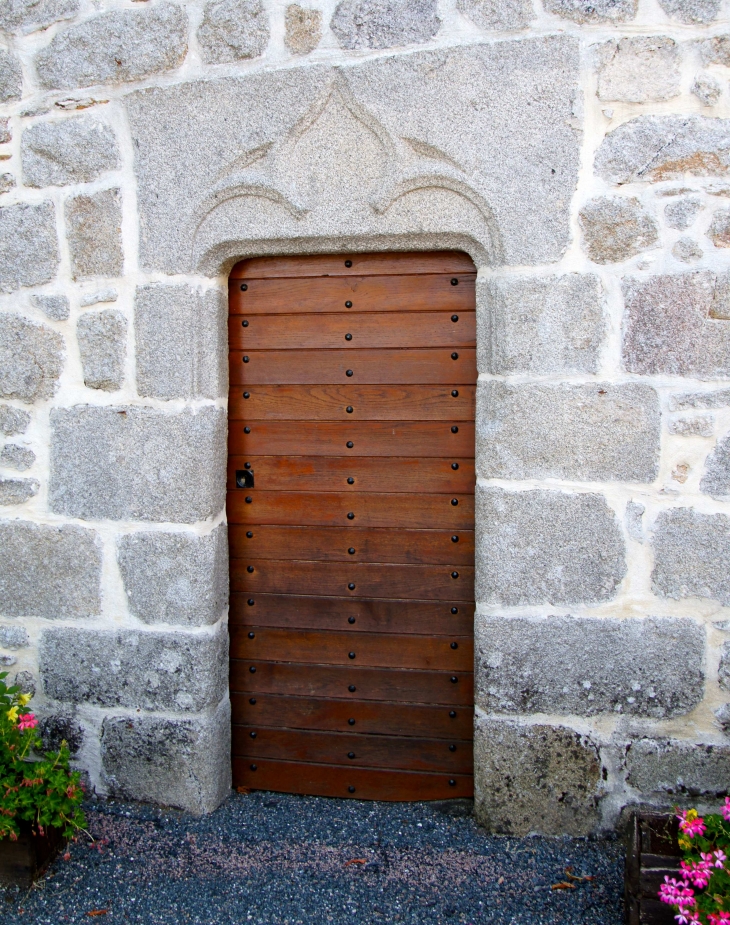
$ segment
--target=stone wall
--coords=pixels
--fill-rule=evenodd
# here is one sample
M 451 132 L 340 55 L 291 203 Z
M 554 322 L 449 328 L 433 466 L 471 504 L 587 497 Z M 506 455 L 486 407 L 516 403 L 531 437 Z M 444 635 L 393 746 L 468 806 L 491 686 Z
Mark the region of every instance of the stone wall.
M 235 259 L 260 254 L 455 247 L 469 251 L 478 267 L 479 386 L 477 416 L 476 808 L 481 821 L 497 832 L 587 833 L 613 826 L 627 803 L 711 802 L 729 786 L 730 746 L 730 2 L 724 0 L 312 0 L 306 6 L 259 0 L 103 0 L 12 0 L 0 12 L 0 662 L 35 699 L 49 744 L 65 736 L 96 790 L 205 812 L 223 800 L 230 783 L 227 679 L 227 550 L 224 519 L 227 274 Z

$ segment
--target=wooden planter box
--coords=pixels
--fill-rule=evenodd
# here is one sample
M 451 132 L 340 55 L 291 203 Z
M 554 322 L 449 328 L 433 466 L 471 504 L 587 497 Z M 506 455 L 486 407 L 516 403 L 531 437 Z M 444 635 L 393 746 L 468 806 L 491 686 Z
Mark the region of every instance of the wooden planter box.
M 673 906 L 661 902 L 658 898 L 658 891 L 666 876 L 677 877 L 681 855 L 678 843 L 678 821 L 674 815 L 638 812 L 632 814 L 627 845 L 625 873 L 625 925 L 676 925 L 675 918 L 676 911 Z
M 65 840 L 58 829 L 47 829 L 45 835 L 33 834 L 29 823 L 21 823 L 21 832 L 16 842 L 4 837 L 0 842 L 0 885 L 27 888 L 40 876 L 59 851 Z

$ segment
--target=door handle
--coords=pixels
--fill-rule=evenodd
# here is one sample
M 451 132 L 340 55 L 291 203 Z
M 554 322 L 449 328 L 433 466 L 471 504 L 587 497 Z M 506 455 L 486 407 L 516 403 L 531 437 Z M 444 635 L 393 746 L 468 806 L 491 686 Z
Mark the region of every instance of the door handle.
M 254 488 L 254 472 L 250 469 L 245 469 L 243 470 L 236 470 L 236 485 L 240 488 Z

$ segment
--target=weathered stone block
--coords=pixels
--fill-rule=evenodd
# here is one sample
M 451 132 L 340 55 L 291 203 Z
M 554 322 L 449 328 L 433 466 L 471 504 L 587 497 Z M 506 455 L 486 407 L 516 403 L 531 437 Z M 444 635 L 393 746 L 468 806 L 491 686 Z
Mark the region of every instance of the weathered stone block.
M 715 449 L 707 458 L 705 474 L 701 481 L 700 486 L 701 491 L 719 499 L 724 499 L 730 496 L 730 436 L 719 442 Z
M 121 234 L 121 198 L 119 189 L 101 191 L 91 195 L 81 195 L 67 200 L 65 206 L 66 225 L 74 279 L 96 276 L 121 276 L 123 265 L 123 256 Z
M 3 103 L 15 100 L 20 99 L 22 94 L 22 72 L 20 62 L 14 55 L 4 50 L 0 49 L 0 103 Z
M 26 693 L 34 696 L 36 692 L 36 680 L 31 672 L 27 671 L 21 671 L 15 674 L 14 684 L 18 686 L 21 693 Z
M 218 704 L 226 692 L 228 669 L 228 635 L 225 626 L 213 634 L 170 633 L 128 630 L 108 631 L 56 626 L 43 631 L 39 648 L 39 663 L 46 696 L 67 703 L 189 713 L 194 713 Z
M 118 540 L 118 559 L 131 612 L 146 623 L 166 623 L 192 625 L 212 624 L 218 620 L 228 601 L 228 546 L 225 526 L 219 526 L 210 534 L 203 537 L 188 533 L 171 533 L 151 532 L 128 534 Z
M 287 6 L 285 14 L 285 43 L 287 47 L 293 54 L 302 55 L 307 54 L 314 50 L 320 42 L 322 34 L 322 14 L 320 10 L 304 8 L 294 3 Z
M 84 731 L 82 727 L 70 711 L 63 710 L 45 715 L 40 720 L 38 727 L 44 751 L 58 751 L 62 745 L 65 741 L 71 756 L 75 756 L 82 747 L 84 739 Z
M 628 772 L 627 782 L 643 794 L 656 794 L 660 796 L 720 797 L 730 792 L 730 779 L 728 772 L 730 765 L 730 747 L 692 743 L 668 739 L 654 739 L 644 738 L 630 744 L 626 760 Z
M 614 712 L 659 718 L 687 714 L 702 700 L 704 680 L 703 668 L 705 636 L 703 629 L 691 619 L 677 618 L 618 619 L 557 616 L 524 618 L 476 616 L 476 704 L 488 713 L 548 713 L 590 715 Z M 682 651 L 682 675 L 676 672 L 676 651 Z
M 23 286 L 31 286 L 49 282 L 56 273 L 59 260 L 54 207 L 50 200 L 36 205 L 21 203 L 0 208 L 0 292 L 11 292 Z
M 712 37 L 700 43 L 700 50 L 702 59 L 705 64 L 719 64 L 725 66 L 730 66 L 730 35 L 726 34 Z
M 655 221 L 635 198 L 599 197 L 591 200 L 582 207 L 579 213 L 579 224 L 583 234 L 583 244 L 590 258 L 596 263 L 603 264 L 626 260 L 655 245 L 658 240 L 658 231 Z
M 601 61 L 598 72 L 598 96 L 600 100 L 636 102 L 658 101 L 671 99 L 681 93 L 681 59 L 678 46 L 674 40 L 665 36 L 638 36 L 621 38 L 619 42 L 607 42 L 600 49 Z
M 678 260 L 684 263 L 691 263 L 697 261 L 703 256 L 703 252 L 697 243 L 688 237 L 682 237 L 676 241 L 672 248 L 672 255 Z
M 93 616 L 100 612 L 100 582 L 102 555 L 101 546 L 94 531 L 71 525 L 57 527 L 41 526 L 21 521 L 0 521 L 0 613 L 11 616 L 36 616 L 48 618 Z
M 7 0 L 0 8 L 0 27 L 3 31 L 12 32 L 16 31 L 26 33 L 45 28 L 55 22 L 74 17 L 79 10 L 79 0 Z
M 534 17 L 534 9 L 530 0 L 457 0 L 457 9 L 471 20 L 480 28 L 485 30 L 514 31 L 526 28 Z
M 107 288 L 94 292 L 83 294 L 80 299 L 80 307 L 86 307 L 102 303 L 115 302 L 118 297 L 118 293 L 116 289 L 112 287 Z
M 726 690 L 730 690 L 730 642 L 725 642 L 722 647 L 718 671 L 718 679 L 720 686 Z
M 21 471 L 25 471 L 32 466 L 35 460 L 35 455 L 32 450 L 27 449 L 21 446 L 13 444 L 5 444 L 0 452 L 0 465 Z
M 689 393 L 670 396 L 669 403 L 669 411 L 681 411 L 697 409 L 715 409 L 730 406 L 730 389 L 726 389 L 711 392 Z
M 601 794 L 602 767 L 598 747 L 590 739 L 564 727 L 544 725 L 520 725 L 514 722 L 479 717 L 475 725 L 475 815 L 479 823 L 493 833 L 521 836 L 534 832 L 545 835 L 586 835 L 594 831 L 599 823 L 598 805 Z
M 70 314 L 70 306 L 68 298 L 63 295 L 43 295 L 35 294 L 31 296 L 31 303 L 45 314 L 48 318 L 58 321 L 63 321 L 68 319 Z
M 0 144 L 6 144 L 12 140 L 12 132 L 8 118 L 0 119 Z
M 0 647 L 10 649 L 18 649 L 28 647 L 30 643 L 27 631 L 23 626 L 6 624 L 0 626 Z
M 476 487 L 476 600 L 491 604 L 513 605 L 526 604 L 596 602 L 611 599 L 626 572 L 625 547 L 618 521 L 602 496 L 594 494 L 572 494 L 556 491 L 537 490 L 508 492 L 501 489 Z
M 715 78 L 709 75 L 703 74 L 696 77 L 692 84 L 691 91 L 705 106 L 712 106 L 718 103 L 722 94 L 722 86 Z
M 644 538 L 643 517 L 646 509 L 642 504 L 632 501 L 628 501 L 626 507 L 624 517 L 624 521 L 629 537 L 639 542 L 643 542 Z
M 50 502 L 52 511 L 86 519 L 134 519 L 163 522 L 195 522 L 215 516 L 223 507 L 225 494 L 226 416 L 224 410 L 207 407 L 195 413 L 188 410 L 172 415 L 148 408 L 77 406 L 69 409 L 57 409 L 50 414 L 52 428 Z
M 380 49 L 429 41 L 438 31 L 441 25 L 435 0 L 340 0 L 329 25 L 342 47 L 348 49 L 370 48 Z
M 661 6 L 667 15 L 684 23 L 697 24 L 706 24 L 716 19 L 719 11 L 721 0 L 658 0 Z
M 174 719 L 150 716 L 113 716 L 105 719 L 102 728 L 101 747 L 103 776 L 110 793 L 119 798 L 146 801 L 175 807 L 194 813 L 211 813 L 230 794 L 231 780 L 230 755 L 230 705 L 226 699 L 213 714 L 193 719 Z
M 12 174 L 5 172 L 5 173 L 0 174 L 0 194 L 8 192 L 17 185 L 15 178 Z
M 730 209 L 723 209 L 713 213 L 712 220 L 707 233 L 715 246 L 725 248 L 730 247 Z
M 148 9 L 109 11 L 58 33 L 48 46 L 36 55 L 36 68 L 41 85 L 49 89 L 74 89 L 111 81 L 116 82 L 136 80 L 149 75 L 167 72 L 179 66 L 187 54 L 187 16 L 178 5 L 163 1 Z
M 638 0 L 543 0 L 545 9 L 549 12 L 579 23 L 608 22 L 624 22 L 634 18 L 637 11 Z
M 0 432 L 5 436 L 11 436 L 24 433 L 30 423 L 31 417 L 29 413 L 20 409 L 5 405 L 0 405 Z
M 4 478 L 0 477 L 0 505 L 4 505 L 11 506 L 23 503 L 36 495 L 41 484 L 35 479 L 30 479 Z
M 730 605 L 730 518 L 720 514 L 712 515 L 703 514 L 691 508 L 678 508 L 660 513 L 655 526 L 654 549 L 655 564 L 652 576 L 653 591 L 660 596 L 677 599 L 697 596 L 714 599 L 725 605 Z
M 714 419 L 711 417 L 686 417 L 684 418 L 679 418 L 669 421 L 667 430 L 671 434 L 681 436 L 690 436 L 711 437 L 714 432 Z
M 90 312 L 81 316 L 77 324 L 77 335 L 85 385 L 91 388 L 113 391 L 120 388 L 124 379 L 124 364 L 126 352 L 127 322 L 125 316 L 119 311 L 112 308 L 97 312 Z
M 480 279 L 477 283 L 478 365 L 481 371 L 494 374 L 529 373 L 541 374 L 556 373 L 596 372 L 606 323 L 604 318 L 605 300 L 602 284 L 595 274 L 574 274 L 559 276 Z
M 58 333 L 18 315 L 10 314 L 0 314 L 0 397 L 18 399 L 27 403 L 50 397 L 54 394 L 63 363 L 63 339 Z
M 564 478 L 585 481 L 653 481 L 658 472 L 660 429 L 659 399 L 654 389 L 644 384 L 593 383 L 580 385 L 552 384 L 511 384 L 493 380 L 479 383 L 477 390 L 477 473 L 484 478 L 524 479 L 533 478 Z
M 723 311 L 727 293 L 726 279 L 704 270 L 696 272 L 657 276 L 647 278 L 626 278 L 622 284 L 625 306 L 622 353 L 624 367 L 630 372 L 646 375 L 663 374 L 709 378 L 730 377 L 730 324 L 713 316 Z
M 694 221 L 702 207 L 702 201 L 696 198 L 682 198 L 674 202 L 670 203 L 665 207 L 664 214 L 668 227 L 679 230 L 686 230 Z
M 90 116 L 82 116 L 58 122 L 36 123 L 23 132 L 21 142 L 23 181 L 26 186 L 42 188 L 48 186 L 88 182 L 96 178 L 106 171 L 119 169 L 119 152 L 114 132 L 109 126 Z
M 197 37 L 203 59 L 207 63 L 217 64 L 257 57 L 263 54 L 269 39 L 269 29 L 268 16 L 260 0 L 213 0 L 204 7 L 203 20 L 197 32 Z
M 199 292 L 185 285 L 171 286 L 162 284 L 142 287 L 137 290 L 135 305 L 137 388 L 140 395 L 164 399 L 201 397 L 215 398 L 226 394 L 228 373 L 227 360 L 227 304 L 218 291 Z
M 637 117 L 622 124 L 608 134 L 598 149 L 595 160 L 595 172 L 606 180 L 619 184 L 635 181 L 657 181 L 684 178 L 686 174 L 697 176 L 726 176 L 730 171 L 730 121 L 699 116 L 667 115 L 648 115 Z

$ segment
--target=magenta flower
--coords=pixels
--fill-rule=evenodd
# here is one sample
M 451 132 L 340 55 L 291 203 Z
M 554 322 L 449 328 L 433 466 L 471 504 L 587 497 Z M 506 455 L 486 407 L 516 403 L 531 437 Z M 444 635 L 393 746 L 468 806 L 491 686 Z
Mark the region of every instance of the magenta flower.
M 18 718 L 18 727 L 20 731 L 24 731 L 28 729 L 32 729 L 37 726 L 38 722 L 33 713 L 28 713 L 26 714 L 20 714 Z
M 724 806 L 720 809 L 723 817 L 726 821 L 730 821 L 730 797 L 726 797 Z
M 703 818 L 697 815 L 696 810 L 690 810 L 681 812 L 677 817 L 679 820 L 679 829 L 686 834 L 690 839 L 697 835 L 703 835 L 706 829 Z
M 694 890 L 687 886 L 685 882 L 681 882 L 667 876 L 664 877 L 665 883 L 660 886 L 659 895 L 660 900 L 668 904 L 683 906 L 694 904 Z
M 727 857 L 721 849 L 717 849 L 713 852 L 715 860 L 714 865 L 717 868 L 722 868 L 725 860 L 726 862 Z

